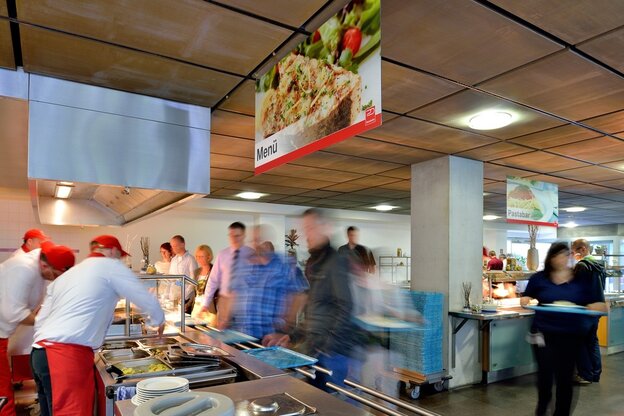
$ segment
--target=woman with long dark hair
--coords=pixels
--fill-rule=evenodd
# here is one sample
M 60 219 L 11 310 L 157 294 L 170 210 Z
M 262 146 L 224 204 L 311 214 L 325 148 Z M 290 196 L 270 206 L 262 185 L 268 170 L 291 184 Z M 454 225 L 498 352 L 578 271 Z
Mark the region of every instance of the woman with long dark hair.
M 572 408 L 574 368 L 579 349 L 588 335 L 594 319 L 587 315 L 537 310 L 533 324 L 535 352 L 538 366 L 538 402 L 535 415 L 546 415 L 552 396 L 553 379 L 556 383 L 556 396 L 554 416 L 566 416 L 571 414 Z M 570 248 L 566 243 L 556 242 L 551 245 L 544 263 L 544 270 L 536 273 L 530 279 L 521 301 L 521 305 L 525 306 L 534 298 L 541 304 L 561 303 L 567 305 L 580 305 L 592 310 L 605 311 L 604 295 L 599 281 L 583 277 L 575 277 L 570 266 Z

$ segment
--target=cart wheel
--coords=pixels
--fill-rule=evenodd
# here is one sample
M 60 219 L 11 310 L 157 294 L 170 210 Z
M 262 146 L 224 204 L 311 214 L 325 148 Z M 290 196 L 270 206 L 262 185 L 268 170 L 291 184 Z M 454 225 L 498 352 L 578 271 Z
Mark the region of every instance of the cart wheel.
M 436 392 L 440 392 L 446 389 L 446 382 L 444 379 L 433 384 L 433 387 Z
M 409 390 L 409 395 L 411 399 L 418 399 L 420 395 L 420 386 L 415 386 L 415 387 Z

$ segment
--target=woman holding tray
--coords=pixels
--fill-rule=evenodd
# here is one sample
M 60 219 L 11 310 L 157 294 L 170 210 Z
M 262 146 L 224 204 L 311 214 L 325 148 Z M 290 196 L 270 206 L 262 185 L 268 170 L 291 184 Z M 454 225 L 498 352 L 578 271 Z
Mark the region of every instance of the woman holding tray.
M 572 408 L 574 367 L 579 350 L 589 333 L 594 317 L 577 313 L 566 313 L 565 308 L 572 308 L 584 307 L 589 310 L 606 311 L 603 292 L 598 281 L 580 277 L 575 278 L 570 265 L 570 247 L 565 243 L 558 242 L 551 245 L 544 263 L 544 269 L 531 277 L 521 300 L 521 305 L 526 307 L 532 299 L 536 299 L 540 305 L 555 305 L 562 306 L 551 311 L 541 309 L 536 311 L 534 320 L 532 341 L 538 365 L 538 402 L 535 415 L 546 415 L 552 396 L 553 378 L 556 383 L 556 396 L 554 416 L 566 416 L 571 414 Z

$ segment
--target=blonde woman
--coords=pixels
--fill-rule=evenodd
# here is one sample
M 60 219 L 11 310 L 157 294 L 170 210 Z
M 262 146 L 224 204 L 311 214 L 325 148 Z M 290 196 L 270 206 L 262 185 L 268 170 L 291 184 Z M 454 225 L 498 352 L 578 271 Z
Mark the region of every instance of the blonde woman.
M 194 272 L 194 279 L 198 282 L 197 293 L 197 297 L 195 303 L 199 308 L 203 303 L 204 293 L 212 268 L 213 252 L 209 245 L 201 244 L 203 245 L 198 246 L 195 252 L 195 258 L 199 266 Z M 215 295 L 215 300 L 209 305 L 207 317 L 212 319 L 216 313 L 216 306 L 217 298 Z M 194 311 L 193 315 L 197 315 L 197 311 Z

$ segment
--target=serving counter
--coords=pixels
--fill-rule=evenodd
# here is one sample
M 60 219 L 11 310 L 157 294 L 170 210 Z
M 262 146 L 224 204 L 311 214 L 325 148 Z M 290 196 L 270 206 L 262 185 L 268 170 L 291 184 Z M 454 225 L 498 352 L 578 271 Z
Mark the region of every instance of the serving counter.
M 599 343 L 603 354 L 613 354 L 624 351 L 624 294 L 606 294 L 605 299 L 609 307 L 608 316 L 600 318 L 598 332 Z
M 534 312 L 520 307 L 499 309 L 495 312 L 482 312 L 478 313 L 461 311 L 450 311 L 451 323 L 451 367 L 455 369 L 456 336 L 470 319 L 477 321 L 478 331 L 478 351 L 482 372 L 482 383 L 487 384 L 493 382 L 534 372 L 536 367 L 531 347 L 525 340 L 526 335 L 529 331 L 531 325 Z

